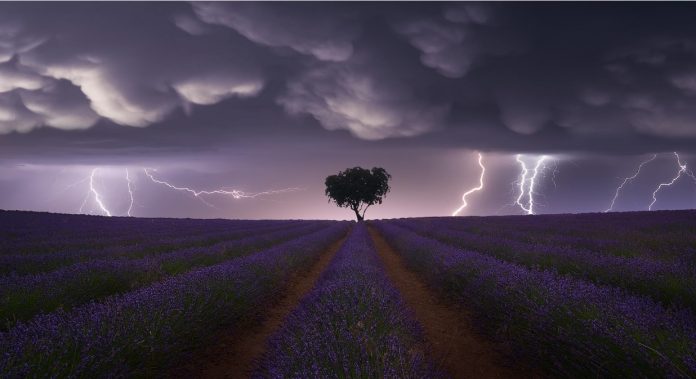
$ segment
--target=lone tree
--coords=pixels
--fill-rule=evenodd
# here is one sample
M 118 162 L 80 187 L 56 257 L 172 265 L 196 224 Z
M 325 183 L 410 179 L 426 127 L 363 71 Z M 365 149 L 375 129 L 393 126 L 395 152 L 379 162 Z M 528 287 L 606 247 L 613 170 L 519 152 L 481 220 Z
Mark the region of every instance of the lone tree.
M 329 198 L 329 202 L 333 201 L 340 207 L 344 207 L 352 209 L 355 213 L 358 222 L 362 221 L 368 207 L 375 204 L 381 204 L 383 199 L 390 190 L 388 182 L 391 177 L 384 168 L 375 167 L 370 170 L 359 167 L 354 167 L 327 177 L 325 181 L 326 187 L 325 193 Z

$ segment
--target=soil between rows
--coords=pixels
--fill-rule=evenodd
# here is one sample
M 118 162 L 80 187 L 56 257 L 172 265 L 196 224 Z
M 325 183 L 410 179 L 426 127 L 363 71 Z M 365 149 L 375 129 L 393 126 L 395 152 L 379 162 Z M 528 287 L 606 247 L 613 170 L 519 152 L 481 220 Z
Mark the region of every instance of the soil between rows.
M 168 377 L 181 378 L 241 378 L 250 377 L 254 369 L 255 364 L 265 351 L 267 340 L 283 323 L 287 317 L 297 306 L 300 300 L 314 287 L 315 283 L 328 266 L 347 237 L 343 237 L 330 246 L 320 257 L 309 270 L 296 276 L 291 280 L 282 297 L 263 313 L 263 319 L 260 324 L 223 331 L 217 336 L 212 339 L 213 343 L 192 354 L 188 361 L 170 372 Z
M 422 280 L 405 266 L 400 257 L 374 228 L 370 225 L 369 230 L 379 256 L 383 263 L 389 279 L 399 291 L 407 305 L 414 313 L 417 320 L 421 325 L 424 331 L 432 361 L 454 378 L 510 378 L 524 376 L 503 365 L 504 359 L 495 349 L 494 345 L 485 338 L 474 331 L 470 314 L 462 309 L 439 302 L 437 298 Z
M 528 376 L 514 371 L 497 351 L 492 343 L 474 331 L 470 314 L 460 308 L 440 302 L 420 278 L 406 267 L 399 256 L 375 229 L 369 225 L 369 232 L 389 279 L 398 290 L 424 331 L 430 359 L 453 378 L 510 378 Z M 309 270 L 294 277 L 280 299 L 263 313 L 263 319 L 259 324 L 225 330 L 213 338 L 213 343 L 194 352 L 185 362 L 168 373 L 167 377 L 180 378 L 240 378 L 249 377 L 265 351 L 268 339 L 280 328 L 287 317 L 298 305 L 301 299 L 310 292 L 321 275 L 329 265 L 347 237 L 343 237 L 329 248 Z

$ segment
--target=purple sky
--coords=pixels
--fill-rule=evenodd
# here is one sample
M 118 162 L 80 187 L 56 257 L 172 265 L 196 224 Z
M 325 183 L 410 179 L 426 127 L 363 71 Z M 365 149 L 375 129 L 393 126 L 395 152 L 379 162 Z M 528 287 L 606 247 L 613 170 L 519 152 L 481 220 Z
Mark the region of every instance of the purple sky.
M 393 175 L 392 190 L 384 204 L 369 209 L 367 218 L 449 215 L 462 205 L 462 194 L 479 184 L 478 151 L 486 168 L 483 190 L 471 193 L 460 215 L 523 214 L 529 207 L 529 180 L 520 198 L 518 153 L 532 177 L 536 161 L 542 156 L 532 195 L 535 213 L 606 211 L 624 178 L 632 176 L 640 163 L 657 154 L 620 192 L 613 210 L 647 210 L 658 188 L 652 209 L 695 208 L 696 194 L 696 84 L 696 8 L 687 4 L 353 3 L 1 3 L 0 8 L 0 208 L 96 214 L 147 216 L 253 218 L 351 218 L 351 212 L 329 204 L 323 193 L 324 178 L 350 166 L 384 167 Z M 225 194 L 194 194 L 153 182 L 144 172 L 146 167 L 157 180 L 198 191 L 243 190 L 241 199 Z M 130 174 L 133 202 L 131 207 L 126 171 Z M 673 152 L 678 152 L 685 169 L 680 170 Z M 658 187 L 680 175 L 673 185 Z M 288 189 L 280 193 L 258 193 Z

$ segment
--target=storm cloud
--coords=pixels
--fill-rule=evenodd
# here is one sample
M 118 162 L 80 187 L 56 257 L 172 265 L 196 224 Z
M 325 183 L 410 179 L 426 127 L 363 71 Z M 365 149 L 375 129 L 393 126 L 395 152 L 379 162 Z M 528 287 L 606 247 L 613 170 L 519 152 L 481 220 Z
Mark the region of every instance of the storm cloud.
M 120 4 L 114 3 L 2 4 L 0 15 L 0 131 L 6 144 L 22 140 L 18 135 L 40 129 L 85 130 L 80 138 L 100 139 L 114 127 L 153 128 L 152 140 L 159 132 L 190 140 L 192 135 L 224 145 L 226 129 L 273 130 L 290 136 L 305 133 L 292 125 L 305 125 L 321 136 L 321 129 L 346 131 L 359 140 L 411 139 L 427 144 L 457 145 L 473 149 L 548 150 L 550 146 L 578 151 L 632 152 L 663 151 L 696 145 L 696 33 L 693 21 L 696 9 L 687 5 L 620 4 L 408 3 L 242 3 L 175 3 Z M 125 132 L 110 136 L 119 146 L 135 144 L 147 149 L 142 134 Z M 250 113 L 268 115 L 261 125 L 249 125 Z
M 252 2 L 26 3 L 13 2 L 0 4 L 0 208 L 101 214 L 91 203 L 86 179 L 97 168 L 96 184 L 119 216 L 128 204 L 127 171 L 133 181 L 135 216 L 283 218 L 311 217 L 342 218 L 347 214 L 326 202 L 323 185 L 325 176 L 353 166 L 384 167 L 393 175 L 393 193 L 370 217 L 446 215 L 461 206 L 461 193 L 479 182 L 478 152 L 486 167 L 486 188 L 474 194 L 466 214 L 522 213 L 514 204 L 521 171 L 516 155 L 531 165 L 542 154 L 549 156 L 537 187 L 539 213 L 606 210 L 620 183 L 641 162 L 657 154 L 639 177 L 625 187 L 613 210 L 646 210 L 657 185 L 673 180 L 683 161 L 692 173 L 696 157 L 696 6 L 677 3 L 536 3 L 376 2 L 334 3 Z M 161 179 L 200 190 L 232 188 L 252 193 L 285 188 L 302 188 L 274 197 L 238 200 L 211 196 L 209 205 L 148 180 L 143 168 L 156 168 Z M 694 207 L 693 178 L 685 175 L 659 194 L 655 209 Z

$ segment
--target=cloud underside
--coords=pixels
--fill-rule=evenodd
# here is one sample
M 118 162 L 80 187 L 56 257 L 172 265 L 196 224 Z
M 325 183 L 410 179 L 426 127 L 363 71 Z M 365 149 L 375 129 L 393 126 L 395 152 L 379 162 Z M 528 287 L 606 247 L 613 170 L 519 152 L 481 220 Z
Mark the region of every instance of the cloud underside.
M 696 33 L 686 22 L 663 25 L 657 15 L 636 15 L 624 25 L 600 22 L 611 17 L 612 10 L 578 8 L 565 11 L 497 4 L 389 4 L 197 3 L 134 6 L 75 4 L 57 8 L 3 3 L 0 13 L 0 133 L 27 132 L 44 127 L 68 130 L 88 129 L 103 120 L 127 127 L 145 127 L 170 121 L 172 117 L 188 118 L 195 124 L 193 108 L 259 99 L 255 106 L 290 119 L 309 117 L 328 130 L 345 130 L 358 139 L 374 140 L 427 135 L 435 131 L 472 130 L 477 135 L 500 135 L 501 130 L 528 140 L 551 130 L 573 136 L 653 136 L 665 139 L 696 139 L 696 46 L 693 42 Z M 594 35 L 579 36 L 571 30 L 582 18 L 596 18 Z M 558 29 L 550 30 L 560 22 L 569 24 L 569 30 Z

